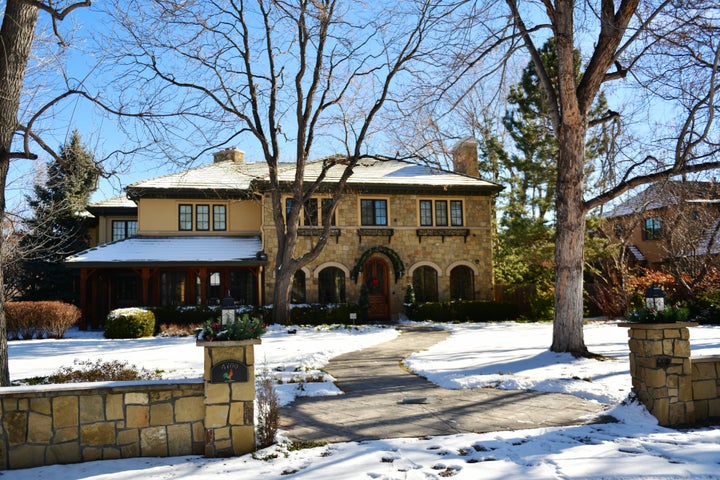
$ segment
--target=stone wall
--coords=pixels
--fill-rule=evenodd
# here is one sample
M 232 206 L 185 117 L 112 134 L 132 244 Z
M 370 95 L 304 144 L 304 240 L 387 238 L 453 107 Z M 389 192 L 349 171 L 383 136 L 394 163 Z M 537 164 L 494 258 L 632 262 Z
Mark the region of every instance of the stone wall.
M 26 468 L 59 463 L 67 463 L 146 456 L 166 456 L 203 454 L 206 442 L 204 422 L 205 412 L 203 382 L 197 381 L 179 383 L 153 382 L 117 382 L 113 385 L 100 387 L 85 383 L 74 388 L 68 385 L 31 388 L 4 388 L 0 394 L 2 421 L 0 428 L 0 469 Z
M 633 390 L 639 399 L 658 420 L 659 424 L 665 426 L 683 426 L 720 420 L 720 357 L 712 357 L 691 359 L 690 335 L 688 327 L 698 325 L 693 323 L 646 324 L 624 323 L 620 327 L 629 327 L 630 368 Z
M 255 450 L 254 409 L 255 392 L 254 345 L 261 343 L 259 339 L 237 341 L 198 342 L 204 353 L 204 369 L 203 380 L 118 382 L 49 385 L 37 387 L 12 387 L 0 389 L 0 470 L 36 467 L 45 465 L 146 456 L 163 457 L 195 454 L 215 457 L 239 455 Z
M 695 417 L 697 422 L 705 422 L 720 419 L 720 356 L 713 356 L 711 357 L 700 357 L 692 359 L 692 384 L 693 396 L 695 407 Z

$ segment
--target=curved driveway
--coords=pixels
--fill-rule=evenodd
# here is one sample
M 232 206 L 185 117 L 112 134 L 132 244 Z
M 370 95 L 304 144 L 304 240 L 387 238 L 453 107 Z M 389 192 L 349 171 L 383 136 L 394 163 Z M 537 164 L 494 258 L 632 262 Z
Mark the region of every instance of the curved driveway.
M 575 425 L 600 421 L 601 405 L 569 395 L 528 391 L 512 391 L 489 388 L 454 390 L 443 389 L 410 372 L 403 367 L 402 360 L 413 353 L 422 351 L 450 335 L 445 331 L 419 326 L 400 326 L 401 335 L 388 342 L 333 358 L 324 369 L 336 379 L 336 385 L 346 394 L 335 396 L 297 398 L 291 405 L 281 408 L 280 427 L 290 439 L 336 442 L 389 438 L 430 436 L 474 432 L 503 431 L 542 427 Z

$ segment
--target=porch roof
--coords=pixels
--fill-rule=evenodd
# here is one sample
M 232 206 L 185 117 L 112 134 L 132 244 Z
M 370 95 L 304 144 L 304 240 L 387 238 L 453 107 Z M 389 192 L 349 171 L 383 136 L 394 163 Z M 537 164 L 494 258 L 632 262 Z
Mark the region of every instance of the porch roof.
M 149 237 L 138 236 L 98 246 L 78 253 L 67 258 L 65 262 L 68 267 L 82 268 L 99 267 L 170 266 L 203 265 L 266 265 L 268 260 L 258 260 L 257 255 L 262 248 L 260 236 L 248 237 L 215 236 Z

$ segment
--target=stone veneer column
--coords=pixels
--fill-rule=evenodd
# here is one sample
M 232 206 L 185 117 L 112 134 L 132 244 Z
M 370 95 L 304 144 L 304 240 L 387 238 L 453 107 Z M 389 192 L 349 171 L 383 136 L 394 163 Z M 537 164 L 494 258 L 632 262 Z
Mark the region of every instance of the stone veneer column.
M 691 352 L 688 327 L 698 323 L 679 323 L 657 324 L 623 323 L 618 326 L 629 328 L 630 367 L 633 389 L 639 399 L 658 420 L 661 426 L 676 426 L 693 423 L 695 418 L 692 384 Z
M 204 346 L 205 421 L 206 440 L 205 457 L 223 457 L 246 454 L 255 450 L 254 403 L 255 397 L 254 346 L 261 343 L 259 338 L 249 340 L 233 341 L 197 342 L 198 346 Z M 233 372 L 234 380 L 232 377 L 224 381 L 218 381 L 217 376 L 222 362 L 236 362 L 247 369 L 247 378 L 236 381 L 240 372 Z M 213 380 L 213 368 L 217 377 Z

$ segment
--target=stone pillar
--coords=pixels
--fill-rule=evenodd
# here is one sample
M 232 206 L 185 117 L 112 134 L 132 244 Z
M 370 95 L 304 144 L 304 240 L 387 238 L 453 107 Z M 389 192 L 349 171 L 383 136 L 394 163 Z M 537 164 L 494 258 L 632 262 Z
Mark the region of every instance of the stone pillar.
M 223 457 L 240 455 L 255 451 L 254 403 L 255 397 L 254 346 L 261 343 L 260 338 L 251 340 L 231 341 L 197 342 L 198 346 L 204 347 L 205 422 L 206 440 L 205 457 Z
M 639 399 L 658 420 L 661 426 L 677 426 L 694 423 L 695 419 L 694 405 L 692 389 L 692 369 L 690 357 L 691 352 L 688 327 L 698 325 L 695 323 L 679 323 L 657 324 L 624 323 L 619 326 L 629 328 L 630 367 L 633 389 Z

